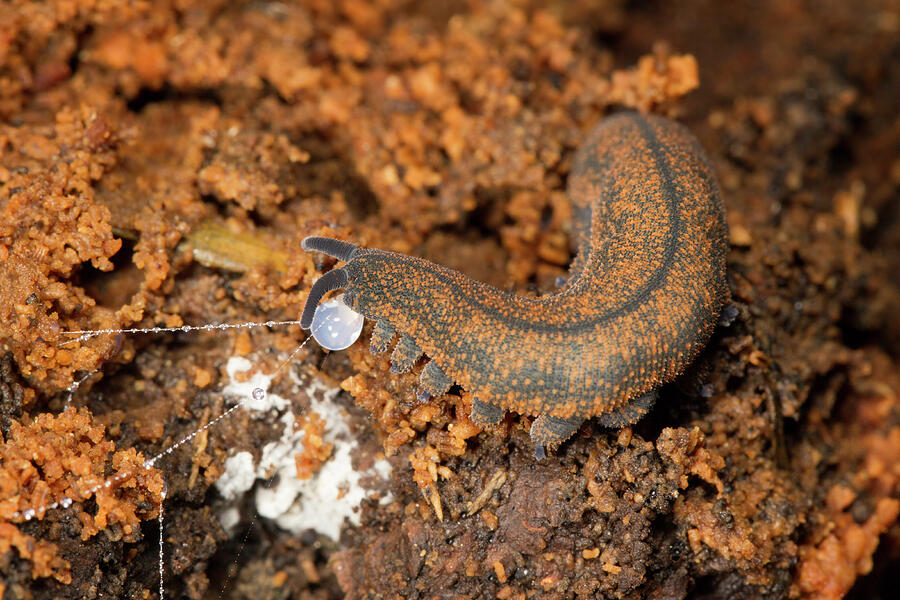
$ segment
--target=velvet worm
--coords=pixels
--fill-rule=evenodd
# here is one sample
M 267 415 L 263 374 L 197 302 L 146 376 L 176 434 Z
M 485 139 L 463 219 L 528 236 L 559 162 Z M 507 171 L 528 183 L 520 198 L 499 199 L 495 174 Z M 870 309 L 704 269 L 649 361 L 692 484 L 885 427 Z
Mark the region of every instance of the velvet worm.
M 660 116 L 620 113 L 601 120 L 578 151 L 568 181 L 568 195 L 573 206 L 575 256 L 567 280 L 558 293 L 536 299 L 513 295 L 421 258 L 367 248 L 328 238 L 305 238 L 303 248 L 324 253 L 347 263 L 325 274 L 312 288 L 301 321 L 308 328 L 315 308 L 326 292 L 343 287 L 345 304 L 376 323 L 371 342 L 373 352 L 385 352 L 396 335 L 400 334 L 391 358 L 393 372 L 407 371 L 424 353 L 429 359 L 421 374 L 419 397 L 440 396 L 455 382 L 474 395 L 471 419 L 482 425 L 496 424 L 508 410 L 535 416 L 530 435 L 541 453 L 544 446 L 554 447 L 572 435 L 586 418 L 597 417 L 604 426 L 621 427 L 637 422 L 654 405 L 657 387 L 679 375 L 708 341 L 728 295 L 726 279 L 727 231 L 719 188 L 705 154 L 694 136 L 683 126 Z

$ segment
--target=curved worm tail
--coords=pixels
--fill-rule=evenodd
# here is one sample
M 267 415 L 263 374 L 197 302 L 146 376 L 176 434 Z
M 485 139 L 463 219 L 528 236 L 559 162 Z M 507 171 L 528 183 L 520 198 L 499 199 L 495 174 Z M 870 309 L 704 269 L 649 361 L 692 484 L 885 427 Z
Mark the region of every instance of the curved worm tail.
M 348 280 L 346 273 L 343 269 L 334 269 L 321 276 L 312 286 L 301 316 L 300 323 L 301 327 L 306 330 L 310 329 L 311 323 L 317 306 L 319 302 L 325 294 L 333 290 L 342 288 L 347 286 Z M 326 238 L 307 238 L 304 242 L 304 246 L 308 239 L 322 239 L 332 242 L 337 242 L 337 240 L 330 240 Z
M 311 250 L 321 252 L 341 261 L 348 262 L 352 260 L 355 256 L 357 251 L 357 246 L 348 242 L 331 238 L 311 236 L 303 239 L 301 244 L 303 249 L 307 251 Z

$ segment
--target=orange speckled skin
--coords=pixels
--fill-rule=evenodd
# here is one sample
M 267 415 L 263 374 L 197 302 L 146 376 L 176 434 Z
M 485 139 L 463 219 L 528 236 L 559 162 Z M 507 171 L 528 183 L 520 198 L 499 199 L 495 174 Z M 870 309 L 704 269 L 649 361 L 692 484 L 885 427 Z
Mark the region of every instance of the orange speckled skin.
M 709 339 L 727 295 L 726 268 L 727 235 L 722 203 L 714 175 L 697 141 L 683 126 L 662 117 L 623 113 L 602 120 L 575 156 L 568 192 L 575 209 L 577 257 L 570 270 L 570 280 L 559 293 L 538 299 L 519 297 L 473 280 L 460 273 L 419 258 L 372 249 L 358 249 L 345 267 L 352 307 L 366 317 L 389 322 L 399 333 L 408 335 L 452 379 L 483 402 L 524 414 L 583 419 L 611 412 L 679 375 Z

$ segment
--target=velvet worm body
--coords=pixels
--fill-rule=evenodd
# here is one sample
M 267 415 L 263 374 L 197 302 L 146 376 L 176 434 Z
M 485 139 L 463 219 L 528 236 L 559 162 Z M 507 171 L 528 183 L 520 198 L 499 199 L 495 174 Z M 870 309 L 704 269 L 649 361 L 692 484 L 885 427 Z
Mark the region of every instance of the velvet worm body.
M 535 416 L 530 435 L 537 446 L 555 446 L 571 436 L 586 418 L 597 417 L 605 426 L 622 427 L 637 421 L 654 405 L 657 387 L 679 375 L 708 341 L 727 296 L 726 273 L 727 238 L 724 211 L 716 179 L 699 143 L 685 127 L 663 117 L 621 113 L 600 121 L 575 156 L 567 190 L 574 209 L 574 242 L 577 252 L 566 283 L 558 293 L 537 299 L 515 296 L 423 259 L 380 250 L 360 248 L 339 240 L 311 237 L 303 241 L 304 249 L 327 253 L 347 264 L 326 274 L 312 287 L 301 321 L 307 329 L 316 306 L 326 292 L 342 287 L 347 305 L 377 323 L 371 340 L 373 352 L 385 351 L 396 334 L 400 336 L 392 355 L 392 372 L 406 372 L 424 352 L 430 360 L 422 371 L 420 397 L 439 396 L 455 382 L 475 395 L 471 418 L 480 425 L 497 424 L 507 410 Z

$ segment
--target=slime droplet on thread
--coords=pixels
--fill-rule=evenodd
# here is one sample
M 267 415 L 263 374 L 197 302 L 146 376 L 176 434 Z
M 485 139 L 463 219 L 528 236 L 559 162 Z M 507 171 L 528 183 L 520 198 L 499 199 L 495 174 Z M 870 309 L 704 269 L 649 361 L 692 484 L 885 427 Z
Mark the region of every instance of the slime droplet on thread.
M 322 347 L 331 350 L 342 350 L 353 344 L 360 337 L 364 319 L 362 315 L 354 311 L 343 302 L 342 294 L 317 306 L 310 327 L 314 338 Z

